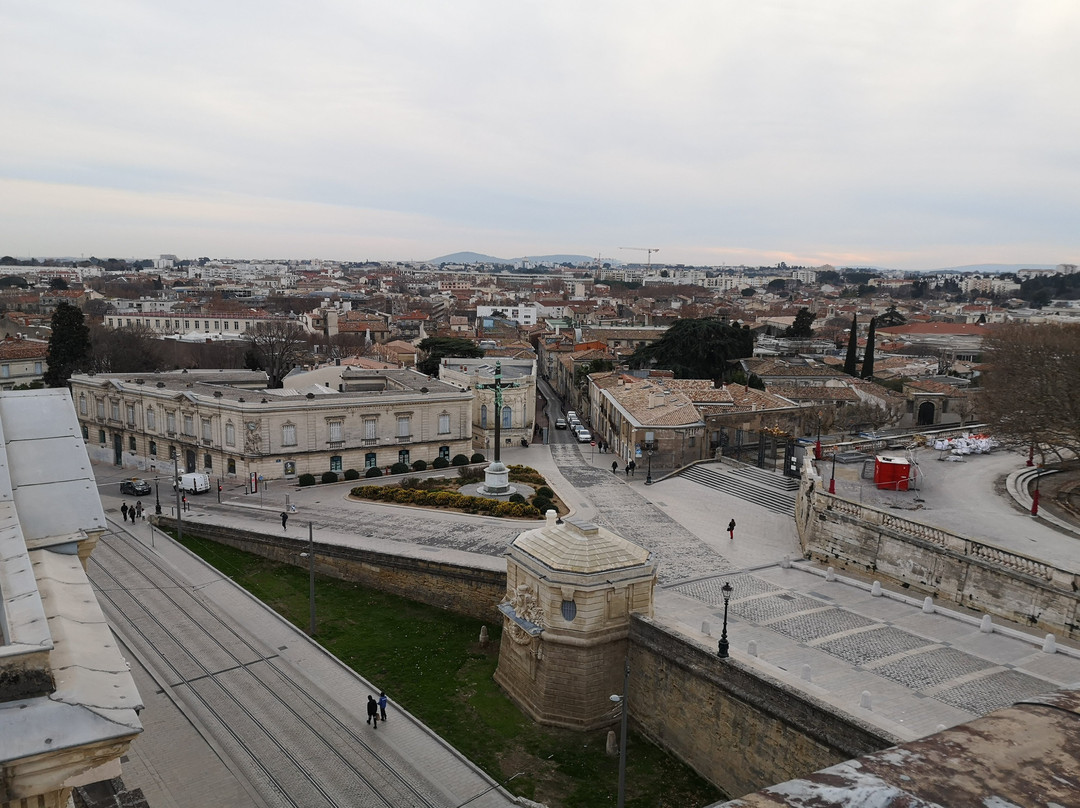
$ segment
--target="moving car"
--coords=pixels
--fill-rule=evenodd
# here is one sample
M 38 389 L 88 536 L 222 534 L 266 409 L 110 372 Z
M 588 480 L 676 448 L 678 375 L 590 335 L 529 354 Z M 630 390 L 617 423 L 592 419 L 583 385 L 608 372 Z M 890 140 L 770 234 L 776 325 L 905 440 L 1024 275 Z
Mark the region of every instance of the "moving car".
M 567 429 L 567 421 L 562 418 L 557 418 L 555 422 L 555 429 Z
M 148 495 L 152 490 L 151 485 L 147 482 L 141 479 L 135 478 L 121 481 L 119 485 L 120 493 L 135 496 L 141 496 Z
M 204 473 L 193 472 L 182 474 L 178 479 L 177 484 L 174 484 L 174 488 L 178 487 L 182 492 L 194 494 L 206 492 L 210 490 L 210 479 L 208 474 Z

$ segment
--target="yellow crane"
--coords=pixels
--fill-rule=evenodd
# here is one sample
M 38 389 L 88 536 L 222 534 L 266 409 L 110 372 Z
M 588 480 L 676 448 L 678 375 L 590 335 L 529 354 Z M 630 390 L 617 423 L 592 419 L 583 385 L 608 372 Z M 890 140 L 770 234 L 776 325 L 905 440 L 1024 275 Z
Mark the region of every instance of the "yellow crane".
M 647 253 L 647 268 L 651 268 L 651 254 L 659 251 L 659 248 L 649 248 L 627 247 L 620 247 L 619 249 L 627 250 L 646 251 Z

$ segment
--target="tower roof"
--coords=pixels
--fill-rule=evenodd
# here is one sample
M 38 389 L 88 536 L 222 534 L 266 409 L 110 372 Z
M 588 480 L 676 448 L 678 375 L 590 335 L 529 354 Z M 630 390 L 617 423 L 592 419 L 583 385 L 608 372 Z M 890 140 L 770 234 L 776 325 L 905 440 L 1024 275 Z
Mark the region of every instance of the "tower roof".
M 570 517 L 558 524 L 552 517 L 545 526 L 521 534 L 512 544 L 513 548 L 528 555 L 552 570 L 587 575 L 642 566 L 650 562 L 650 553 L 645 549 L 626 540 L 607 529 L 580 518 Z

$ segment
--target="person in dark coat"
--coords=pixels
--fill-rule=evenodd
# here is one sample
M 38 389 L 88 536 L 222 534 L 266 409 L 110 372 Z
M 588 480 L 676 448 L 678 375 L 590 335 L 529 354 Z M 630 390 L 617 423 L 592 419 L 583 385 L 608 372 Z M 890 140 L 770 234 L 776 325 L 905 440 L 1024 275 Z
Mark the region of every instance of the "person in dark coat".
M 729 534 L 729 538 L 733 540 L 734 536 L 734 530 L 736 526 L 736 523 L 734 519 L 731 519 L 727 528 Z
M 129 508 L 125 501 L 122 505 L 121 510 L 124 522 L 126 523 L 128 518 L 128 512 Z
M 613 461 L 612 464 L 612 472 L 617 474 L 617 470 L 618 466 L 617 461 Z
M 369 695 L 367 705 L 367 722 L 369 725 L 373 724 L 375 729 L 377 728 L 379 717 L 378 711 L 379 707 L 378 704 L 372 695 Z
M 287 529 L 288 513 L 284 511 L 280 513 L 281 518 L 281 522 L 283 530 Z

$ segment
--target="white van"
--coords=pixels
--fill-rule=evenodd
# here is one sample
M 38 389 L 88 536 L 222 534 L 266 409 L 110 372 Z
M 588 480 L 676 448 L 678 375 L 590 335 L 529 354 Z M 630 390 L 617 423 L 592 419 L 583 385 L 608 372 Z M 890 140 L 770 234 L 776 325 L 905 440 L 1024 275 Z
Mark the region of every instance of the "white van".
M 180 475 L 174 487 L 185 493 L 196 494 L 206 492 L 210 490 L 210 480 L 209 475 L 205 473 L 194 472 Z

